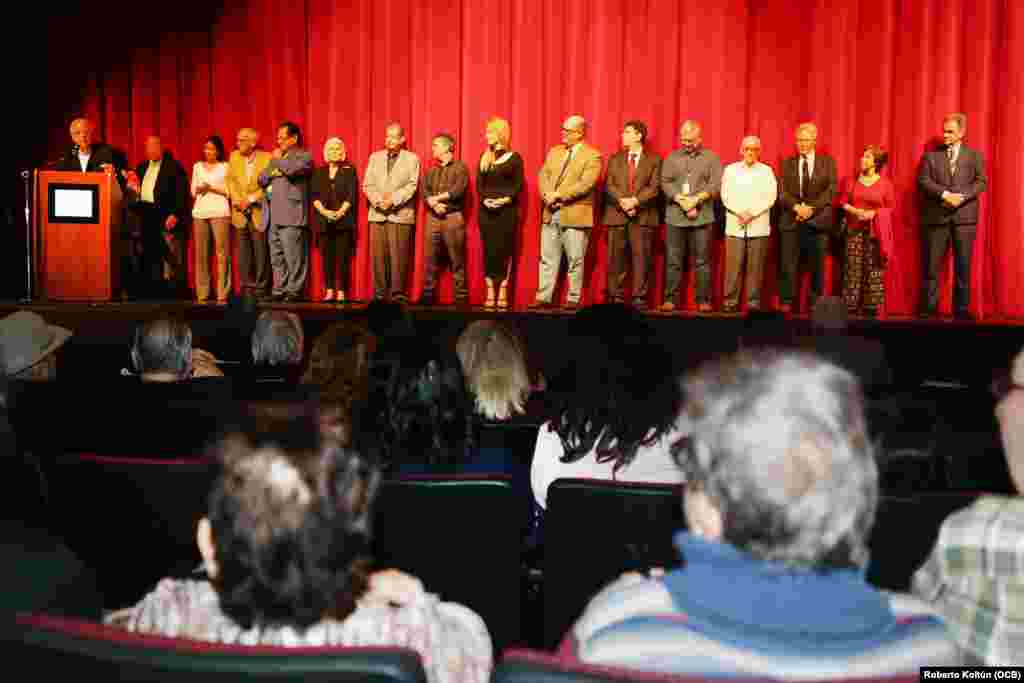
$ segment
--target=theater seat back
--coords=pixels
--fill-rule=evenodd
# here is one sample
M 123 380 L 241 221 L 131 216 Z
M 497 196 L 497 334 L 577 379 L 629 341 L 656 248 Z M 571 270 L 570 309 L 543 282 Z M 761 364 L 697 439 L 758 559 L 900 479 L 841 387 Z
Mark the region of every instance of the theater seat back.
M 51 470 L 51 518 L 70 548 L 97 572 L 107 608 L 114 609 L 135 603 L 164 576 L 185 576 L 200 563 L 195 537 L 196 524 L 206 510 L 208 493 L 220 469 L 213 461 L 107 457 L 84 454 L 69 454 L 58 459 Z
M 488 626 L 496 650 L 517 641 L 520 634 L 520 533 L 522 526 L 522 502 L 515 496 L 508 476 L 447 477 L 419 476 L 386 481 L 382 484 L 375 508 L 374 553 L 378 567 L 395 567 L 419 577 L 429 592 L 439 594 L 442 600 L 461 603 L 477 612 Z
M 672 541 L 673 534 L 686 526 L 682 508 L 682 491 L 679 485 L 644 484 L 582 479 L 558 479 L 548 490 L 548 506 L 544 521 L 544 642 L 546 647 L 555 647 L 594 594 L 625 571 L 645 571 L 651 567 L 671 568 L 679 563 Z
M 7 669 L 39 681 L 57 680 L 213 683 L 251 679 L 276 683 L 294 682 L 319 683 L 425 683 L 426 678 L 417 653 L 402 648 L 294 648 L 227 646 L 135 634 L 89 622 L 36 615 L 19 615 L 16 621 L 4 623 L 0 628 Z

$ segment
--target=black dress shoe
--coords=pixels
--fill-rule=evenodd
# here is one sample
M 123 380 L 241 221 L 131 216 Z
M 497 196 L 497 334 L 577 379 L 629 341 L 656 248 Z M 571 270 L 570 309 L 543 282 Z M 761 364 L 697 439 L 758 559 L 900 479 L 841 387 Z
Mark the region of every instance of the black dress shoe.
M 539 300 L 535 300 L 526 307 L 530 310 L 541 310 L 549 308 L 553 305 L 549 302 Z
M 562 305 L 563 310 L 571 311 L 575 310 L 579 308 L 579 302 L 574 302 L 566 300 Z
M 282 301 L 285 303 L 297 303 L 302 301 L 302 297 L 298 295 L 294 294 L 288 294 L 283 296 Z
M 921 309 L 918 314 L 918 317 L 923 318 L 930 318 L 935 317 L 936 313 L 934 309 Z
M 969 311 L 963 310 L 955 312 L 955 319 L 965 321 L 975 321 L 976 319 L 974 315 Z

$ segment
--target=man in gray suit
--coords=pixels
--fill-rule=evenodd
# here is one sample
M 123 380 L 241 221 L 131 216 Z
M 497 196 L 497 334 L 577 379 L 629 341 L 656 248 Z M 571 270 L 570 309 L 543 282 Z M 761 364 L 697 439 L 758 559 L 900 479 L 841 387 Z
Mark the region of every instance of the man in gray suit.
M 385 299 L 389 294 L 392 299 L 403 302 L 408 300 L 405 287 L 416 217 L 415 197 L 419 180 L 420 161 L 418 156 L 404 148 L 406 140 L 403 127 L 397 123 L 391 123 L 386 127 L 385 149 L 371 154 L 364 177 L 363 188 L 369 203 L 368 217 L 374 276 L 374 299 Z
M 301 132 L 297 125 L 289 121 L 280 124 L 277 134 L 277 146 L 270 161 L 259 176 L 259 186 L 267 189 L 267 203 L 270 215 L 263 220 L 269 224 L 268 239 L 271 264 L 274 276 L 272 300 L 292 302 L 301 300 L 308 273 L 308 220 L 309 186 L 313 165 L 311 154 L 301 147 Z
M 961 113 L 953 113 L 946 116 L 943 122 L 943 147 L 925 153 L 921 161 L 917 178 L 921 196 L 921 223 L 925 236 L 925 271 L 921 317 L 935 315 L 938 303 L 939 272 L 951 240 L 953 245 L 955 278 L 954 297 L 954 314 L 959 318 L 969 319 L 971 260 L 979 212 L 979 195 L 988 187 L 982 153 L 961 143 L 966 131 L 966 116 Z

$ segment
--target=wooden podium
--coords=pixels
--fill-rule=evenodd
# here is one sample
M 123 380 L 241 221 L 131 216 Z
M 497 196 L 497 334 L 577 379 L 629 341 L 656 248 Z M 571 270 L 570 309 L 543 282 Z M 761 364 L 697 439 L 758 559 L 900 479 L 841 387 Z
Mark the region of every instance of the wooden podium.
M 43 297 L 52 300 L 109 301 L 120 292 L 120 269 L 122 249 L 122 191 L 113 172 L 86 173 L 36 170 L 36 268 Z

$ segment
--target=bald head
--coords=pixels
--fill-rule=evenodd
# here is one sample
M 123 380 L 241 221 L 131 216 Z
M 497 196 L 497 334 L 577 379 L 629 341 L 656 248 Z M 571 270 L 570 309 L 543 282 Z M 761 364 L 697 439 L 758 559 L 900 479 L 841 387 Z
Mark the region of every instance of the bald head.
M 585 136 L 587 124 L 585 118 L 579 115 L 571 115 L 563 122 L 562 129 L 562 136 L 563 142 L 567 147 L 571 147 L 583 140 Z
M 702 128 L 700 124 L 693 120 L 685 120 L 680 128 L 680 143 L 684 151 L 688 153 L 694 153 L 702 145 Z
M 78 147 L 81 152 L 89 152 L 92 146 L 95 127 L 93 123 L 87 118 L 77 118 L 70 123 L 70 133 L 73 143 Z
M 162 141 L 158 136 L 152 135 L 146 138 L 145 143 L 145 154 L 147 159 L 151 161 L 159 161 L 163 155 Z
M 248 156 L 251 154 L 259 140 L 259 132 L 252 128 L 244 127 L 237 132 L 236 144 L 239 151 L 243 156 Z
M 406 141 L 404 128 L 399 122 L 392 122 L 386 126 L 385 145 L 386 149 L 391 153 L 395 153 L 402 149 Z

